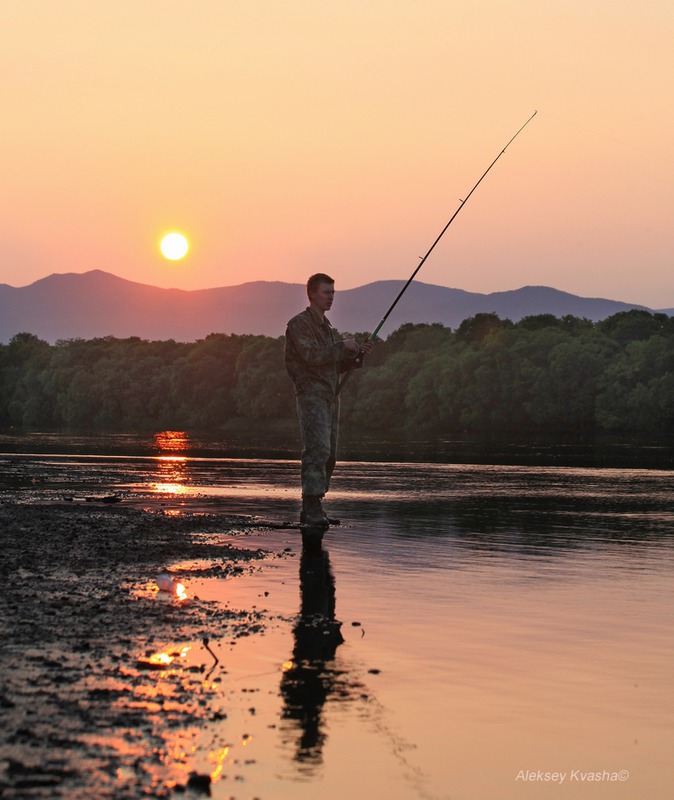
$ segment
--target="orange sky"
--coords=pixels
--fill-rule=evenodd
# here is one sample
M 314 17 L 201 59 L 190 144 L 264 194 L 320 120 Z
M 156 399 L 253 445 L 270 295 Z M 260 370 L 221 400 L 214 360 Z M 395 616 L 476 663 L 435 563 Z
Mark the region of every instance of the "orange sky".
M 407 278 L 465 195 L 516 130 L 535 109 L 539 115 L 506 152 L 460 214 L 419 275 L 419 280 L 483 293 L 540 283 L 586 296 L 604 296 L 661 308 L 674 306 L 673 258 L 674 162 L 674 5 L 668 0 L 458 0 L 339 0 L 259 0 L 249 3 L 231 0 L 121 0 L 106 4 L 82 0 L 26 0 L 0 13 L 0 108 L 1 236 L 0 282 L 20 287 L 51 273 L 103 269 L 123 277 L 163 287 L 204 288 L 261 279 L 303 282 L 311 271 L 329 271 L 342 289 L 384 278 Z M 169 229 L 182 230 L 193 246 L 186 260 L 172 264 L 161 257 L 157 240 Z

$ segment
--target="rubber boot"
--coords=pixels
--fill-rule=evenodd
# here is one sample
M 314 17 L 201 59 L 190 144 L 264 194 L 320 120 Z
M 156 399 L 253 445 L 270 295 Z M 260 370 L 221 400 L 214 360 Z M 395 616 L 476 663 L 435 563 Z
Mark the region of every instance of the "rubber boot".
M 324 516 L 327 521 L 328 525 L 333 526 L 339 526 L 341 523 L 340 519 L 333 518 L 329 517 L 323 508 L 321 502 L 321 510 Z M 300 524 L 306 524 L 306 513 L 305 509 L 304 496 L 303 497 L 303 507 L 300 513 Z M 319 504 L 321 499 L 319 498 Z
M 302 499 L 303 505 L 300 517 L 301 523 L 311 527 L 329 527 L 329 522 L 322 509 L 320 496 L 308 496 L 304 495 Z

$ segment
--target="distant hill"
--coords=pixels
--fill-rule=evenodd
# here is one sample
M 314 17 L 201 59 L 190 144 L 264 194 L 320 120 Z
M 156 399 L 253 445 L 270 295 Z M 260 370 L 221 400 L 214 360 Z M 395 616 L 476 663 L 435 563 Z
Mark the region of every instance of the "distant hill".
M 29 332 L 52 343 L 58 339 L 137 336 L 143 339 L 158 340 L 194 341 L 212 333 L 283 335 L 287 319 L 307 305 L 304 285 L 279 282 L 250 282 L 235 286 L 191 291 L 158 288 L 123 279 L 103 271 L 95 270 L 80 274 L 53 274 L 21 289 L 0 284 L 0 342 L 6 343 L 18 332 Z M 413 282 L 379 334 L 384 337 L 404 323 L 440 323 L 454 329 L 466 318 L 482 312 L 492 312 L 514 321 L 533 314 L 573 315 L 597 321 L 618 312 L 633 309 L 651 310 L 643 306 L 598 298 L 583 298 L 548 287 L 526 287 L 511 291 L 482 294 Z M 354 332 L 373 330 L 405 282 L 389 280 L 371 283 L 354 289 L 338 291 L 334 307 L 329 317 L 339 330 Z

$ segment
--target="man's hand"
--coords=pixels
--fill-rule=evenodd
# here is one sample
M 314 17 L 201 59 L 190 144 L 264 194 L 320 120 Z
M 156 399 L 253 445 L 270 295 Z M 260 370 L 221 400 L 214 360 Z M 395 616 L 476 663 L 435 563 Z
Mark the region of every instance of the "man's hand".
M 372 351 L 374 344 L 369 338 L 360 343 L 359 343 L 353 338 L 343 340 L 345 345 L 349 351 L 357 355 L 363 354 L 364 355 L 369 355 Z
M 369 338 L 367 338 L 359 345 L 361 353 L 366 355 L 370 355 L 374 347 L 374 341 Z

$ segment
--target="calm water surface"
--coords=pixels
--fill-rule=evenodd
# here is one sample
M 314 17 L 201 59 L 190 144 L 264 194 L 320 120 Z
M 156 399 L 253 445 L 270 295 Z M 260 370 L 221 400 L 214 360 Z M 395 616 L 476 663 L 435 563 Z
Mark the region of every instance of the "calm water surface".
M 231 690 L 228 722 L 205 733 L 207 753 L 224 753 L 229 729 L 245 723 L 251 734 L 234 767 L 226 764 L 212 791 L 215 798 L 450 798 L 458 800 L 509 800 L 513 798 L 670 798 L 674 781 L 674 693 L 671 688 L 674 659 L 674 489 L 671 471 L 647 470 L 350 462 L 338 466 L 328 509 L 344 523 L 325 534 L 322 551 L 302 553 L 297 531 L 258 532 L 250 537 L 251 547 L 293 548 L 297 557 L 266 562 L 258 574 L 229 581 L 198 580 L 189 588 L 203 598 L 267 608 L 276 619 L 268 633 L 236 644 L 218 643 Z M 127 499 L 172 510 L 199 509 L 251 514 L 275 521 L 297 517 L 298 465 L 292 460 L 194 458 L 166 445 L 153 456 L 0 454 L 0 496 L 33 500 L 118 494 Z M 240 691 L 249 681 L 257 687 L 253 699 Z

